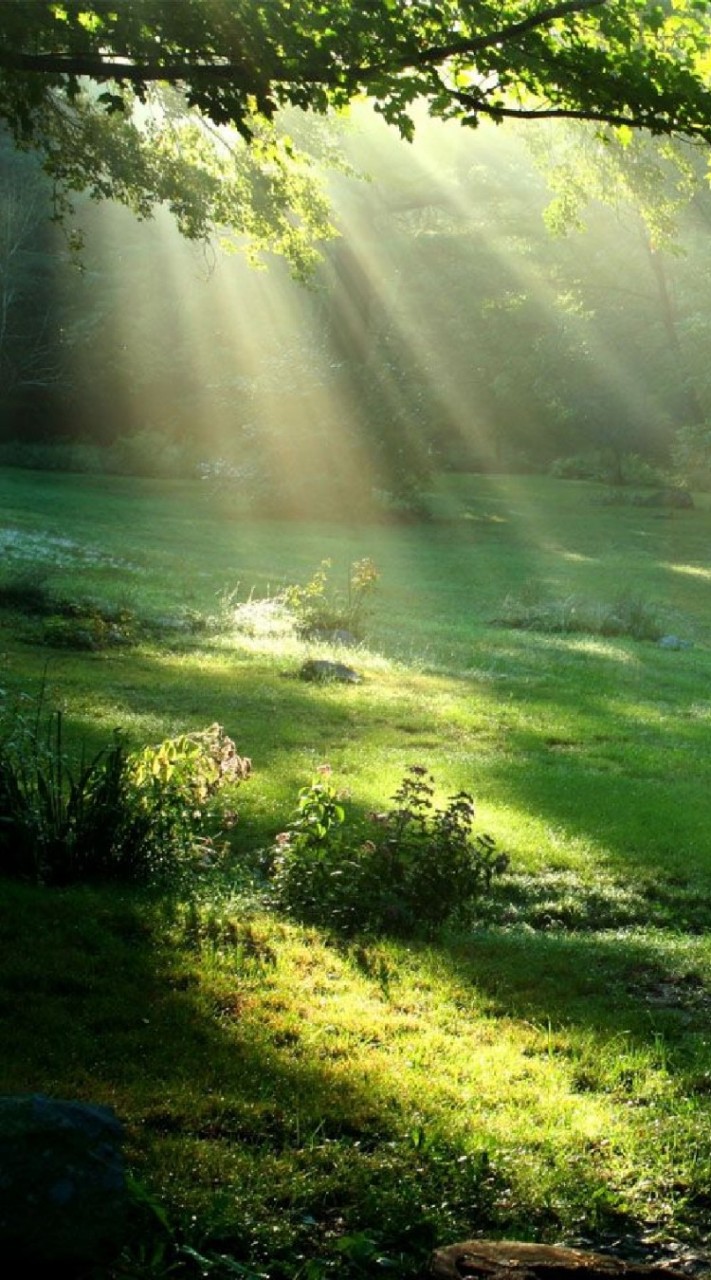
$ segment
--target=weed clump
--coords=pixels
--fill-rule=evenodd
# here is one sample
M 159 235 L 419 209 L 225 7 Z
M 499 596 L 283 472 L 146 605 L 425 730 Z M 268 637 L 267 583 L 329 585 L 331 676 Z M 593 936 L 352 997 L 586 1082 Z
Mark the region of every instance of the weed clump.
M 371 834 L 348 823 L 342 798 L 333 786 L 328 765 L 299 794 L 296 815 L 285 831 L 279 834 L 271 851 L 271 879 L 277 905 L 309 923 L 325 924 L 347 933 L 374 931 L 406 934 L 431 931 L 445 922 L 458 908 L 470 906 L 508 866 L 508 856 L 497 851 L 495 840 L 487 834 L 474 832 L 475 805 L 469 792 L 458 792 L 441 809 L 434 804 L 434 780 L 423 765 L 412 765 L 394 795 L 392 809 L 370 815 Z
M 553 634 L 587 634 L 605 637 L 629 637 L 640 640 L 658 640 L 666 631 L 657 609 L 638 595 L 625 591 L 609 604 L 588 601 L 574 594 L 558 599 L 545 598 L 533 587 L 516 596 L 511 594 L 505 598 L 501 611 L 492 621 L 496 625 L 513 629 L 538 631 Z
M 99 650 L 114 646 L 130 644 L 136 639 L 139 623 L 131 610 L 124 608 L 108 608 L 89 602 L 57 601 L 52 615 L 46 620 L 43 637 L 44 643 L 52 647 L 82 650 Z
M 284 605 L 294 618 L 298 634 L 305 637 L 321 636 L 328 637 L 340 632 L 347 632 L 356 639 L 362 639 L 373 595 L 380 575 L 376 565 L 368 556 L 351 564 L 345 593 L 333 587 L 329 580 L 331 560 L 323 560 L 306 585 L 295 584 L 285 587 L 282 597 Z
M 235 745 L 218 724 L 194 735 L 184 735 L 132 753 L 118 730 L 109 745 L 89 760 L 71 764 L 64 750 L 62 716 L 59 711 L 44 717 L 40 711 L 32 718 L 11 716 L 0 729 L 0 873 L 40 884 L 61 885 L 99 881 L 150 882 L 180 873 L 193 861 L 210 861 L 217 848 L 208 832 L 211 800 L 228 782 L 234 785 L 249 775 L 249 761 L 237 755 Z

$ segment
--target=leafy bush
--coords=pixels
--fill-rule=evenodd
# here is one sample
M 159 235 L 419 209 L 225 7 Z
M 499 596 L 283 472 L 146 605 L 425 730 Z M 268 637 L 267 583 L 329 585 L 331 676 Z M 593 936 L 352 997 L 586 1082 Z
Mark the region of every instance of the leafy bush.
M 193 444 L 175 440 L 160 430 L 145 429 L 117 438 L 111 445 L 97 445 L 78 441 L 66 442 L 29 442 L 18 440 L 0 443 L 0 465 L 29 469 L 96 474 L 122 474 L 161 478 L 191 478 L 196 474 L 199 463 L 198 450 Z
M 603 480 L 607 479 L 607 470 L 603 457 L 599 452 L 594 452 L 558 458 L 554 460 L 550 468 L 550 473 L 553 477 L 566 480 Z
M 195 475 L 199 464 L 196 446 L 173 439 L 162 431 L 146 429 L 119 438 L 105 449 L 104 461 L 105 469 L 112 473 L 159 478 L 190 478 Z
M 136 639 L 138 620 L 131 610 L 124 608 L 108 608 L 97 603 L 56 600 L 51 615 L 45 622 L 43 642 L 57 648 L 96 650 L 130 643 Z
M 272 848 L 272 883 L 277 903 L 307 922 L 332 925 L 345 932 L 376 930 L 405 933 L 436 929 L 458 908 L 468 906 L 490 888 L 492 878 L 508 866 L 508 857 L 498 852 L 491 836 L 473 832 L 475 812 L 471 794 L 461 791 L 449 799 L 444 809 L 434 806 L 434 781 L 423 765 L 411 765 L 393 798 L 394 809 L 371 815 L 372 831 L 366 839 L 362 827 L 349 830 L 343 801 L 332 785 L 329 766 L 323 766 L 319 776 L 300 791 L 296 815 Z
M 407 478 L 395 489 L 373 488 L 371 492 L 372 501 L 377 511 L 387 518 L 398 521 L 425 522 L 431 519 L 431 512 L 427 497 L 423 490 L 419 481 L 415 478 Z
M 0 443 L 0 465 L 33 470 L 102 474 L 105 470 L 106 449 L 101 446 L 77 442 L 30 442 L 22 440 L 13 440 Z
M 30 719 L 17 715 L 8 718 L 0 733 L 0 873 L 40 883 L 58 885 L 108 879 L 148 882 L 185 869 L 194 854 L 204 857 L 215 848 L 206 832 L 210 798 L 227 782 L 235 783 L 249 775 L 249 762 L 238 756 L 233 743 L 218 724 L 195 735 L 186 735 L 131 753 L 119 731 L 108 746 L 91 759 L 72 766 L 64 750 L 62 713 L 42 716 L 41 709 Z
M 341 630 L 349 632 L 359 640 L 363 636 L 368 612 L 380 574 L 371 558 L 366 557 L 351 564 L 346 591 L 342 592 L 332 586 L 329 580 L 331 560 L 323 560 L 307 584 L 286 586 L 281 599 L 295 619 L 297 630 L 302 636 L 312 636 L 318 633 L 330 633 Z

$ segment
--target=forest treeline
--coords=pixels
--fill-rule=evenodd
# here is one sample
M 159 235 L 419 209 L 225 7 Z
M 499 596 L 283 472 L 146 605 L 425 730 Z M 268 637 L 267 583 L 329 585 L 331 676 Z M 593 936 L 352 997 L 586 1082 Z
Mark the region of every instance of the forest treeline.
M 155 474 L 207 474 L 231 481 L 251 505 L 352 509 L 374 490 L 406 507 L 433 469 L 536 471 L 552 467 L 573 475 L 598 465 L 620 480 L 631 455 L 704 483 L 711 405 L 710 331 L 711 207 L 705 148 L 581 127 L 481 128 L 473 134 L 424 120 L 411 147 L 367 113 L 357 111 L 348 123 L 306 123 L 293 116 L 284 123 L 304 147 L 329 158 L 317 175 L 328 191 L 339 235 L 321 245 L 322 260 L 307 285 L 292 280 L 281 261 L 257 272 L 241 258 L 186 245 L 167 218 L 140 222 L 123 210 L 80 197 L 73 219 L 53 220 L 53 190 L 34 158 L 5 141 L 0 148 L 0 438 L 3 460 Z

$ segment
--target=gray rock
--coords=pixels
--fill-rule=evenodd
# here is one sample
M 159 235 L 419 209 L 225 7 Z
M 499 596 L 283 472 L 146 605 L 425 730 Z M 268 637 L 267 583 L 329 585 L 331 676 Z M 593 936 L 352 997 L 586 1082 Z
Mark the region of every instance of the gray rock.
M 303 664 L 299 672 L 300 678 L 307 681 L 316 682 L 329 682 L 333 681 L 357 684 L 361 682 L 361 678 L 355 670 L 342 663 L 319 659 L 310 659 Z
M 128 1197 L 121 1148 L 123 1128 L 109 1108 L 53 1099 L 40 1095 L 0 1097 L 0 1250 L 5 1260 L 77 1266 L 105 1262 L 115 1255 L 123 1244 Z
M 693 642 L 688 640 L 684 640 L 673 634 L 662 636 L 657 642 L 659 647 L 671 650 L 685 650 L 693 647 Z

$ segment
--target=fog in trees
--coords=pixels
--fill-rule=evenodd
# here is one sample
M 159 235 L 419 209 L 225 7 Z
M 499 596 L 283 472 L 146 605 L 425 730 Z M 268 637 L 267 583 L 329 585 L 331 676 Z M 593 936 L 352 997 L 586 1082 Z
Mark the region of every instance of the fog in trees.
M 319 151 L 319 173 L 331 200 L 337 236 L 320 244 L 321 259 L 304 285 L 275 257 L 260 272 L 237 254 L 184 242 L 166 214 L 141 222 L 124 209 L 79 199 L 73 220 L 53 224 L 53 192 L 32 158 L 3 145 L 0 260 L 0 353 L 5 393 L 0 420 L 6 458 L 21 459 L 21 446 L 81 444 L 85 464 L 157 474 L 194 474 L 196 469 L 230 478 L 241 501 L 264 508 L 358 512 L 376 491 L 394 503 L 411 504 L 432 469 L 543 470 L 563 457 L 597 454 L 613 478 L 627 455 L 667 463 L 681 432 L 700 428 L 711 411 L 707 363 L 710 200 L 702 155 L 689 144 L 596 133 L 591 126 L 481 127 L 473 132 L 422 118 L 409 145 L 364 107 L 341 121 L 317 122 L 290 112 L 280 126 L 307 151 Z

